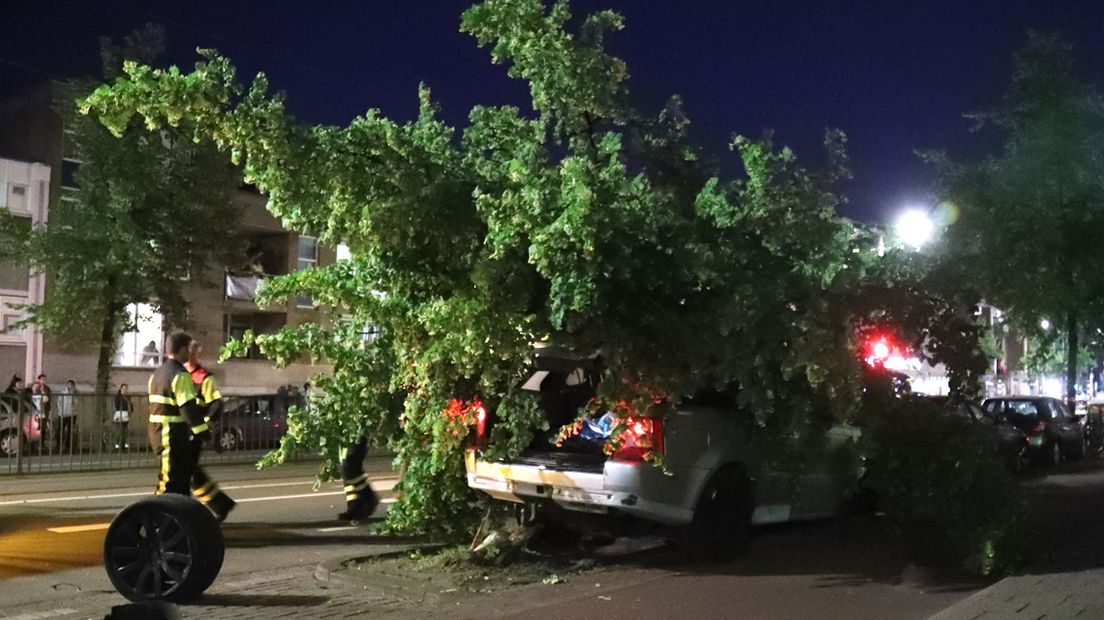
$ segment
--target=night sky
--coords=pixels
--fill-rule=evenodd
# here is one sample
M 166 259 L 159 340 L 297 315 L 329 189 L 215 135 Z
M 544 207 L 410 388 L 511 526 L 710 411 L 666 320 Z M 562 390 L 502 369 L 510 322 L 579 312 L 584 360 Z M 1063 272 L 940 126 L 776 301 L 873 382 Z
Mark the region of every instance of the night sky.
M 824 128 L 837 126 L 848 133 L 855 179 L 846 189 L 851 199 L 844 214 L 878 223 L 907 204 L 930 201 L 931 171 L 913 155 L 914 149 L 943 148 L 962 158 L 978 155 L 982 138 L 971 133 L 961 113 L 989 107 L 999 99 L 1009 80 L 1013 52 L 1023 43 L 1028 28 L 1061 31 L 1076 44 L 1083 76 L 1094 81 L 1104 70 L 1104 2 L 1090 0 L 766 1 L 586 0 L 572 3 L 576 14 L 612 7 L 626 16 L 627 29 L 606 38 L 609 49 L 629 62 L 630 88 L 641 108 L 656 110 L 670 93 L 682 94 L 698 141 L 735 169 L 736 161 L 724 152 L 732 132 L 753 136 L 773 128 L 777 142 L 794 148 L 802 162 L 819 163 Z M 171 61 L 190 68 L 196 47 L 214 47 L 231 57 L 246 78 L 263 69 L 276 88 L 287 91 L 290 109 L 303 121 L 342 124 L 373 106 L 394 119 L 407 120 L 416 112 L 416 86 L 422 80 L 432 88 L 447 121 L 462 126 L 471 105 L 527 102 L 525 84 L 507 77 L 503 66 L 491 65 L 488 52 L 458 30 L 459 15 L 471 2 L 448 0 L 405 2 L 379 0 L 291 2 L 0 0 L 0 95 L 15 93 L 45 78 L 98 73 L 98 35 L 120 36 L 151 20 L 167 26 Z

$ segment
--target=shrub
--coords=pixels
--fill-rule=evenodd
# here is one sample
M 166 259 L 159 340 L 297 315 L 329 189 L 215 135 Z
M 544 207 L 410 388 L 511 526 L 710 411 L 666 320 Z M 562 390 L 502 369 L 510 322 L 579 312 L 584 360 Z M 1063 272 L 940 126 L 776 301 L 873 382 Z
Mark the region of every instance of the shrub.
M 997 456 L 995 440 L 970 420 L 947 412 L 940 406 L 922 399 L 895 399 L 881 410 L 868 414 L 864 437 L 866 464 L 864 484 L 876 492 L 891 528 L 912 549 L 917 560 L 926 564 L 959 569 L 978 575 L 999 574 L 1016 568 L 1022 559 L 1026 539 L 1025 514 L 1017 482 Z

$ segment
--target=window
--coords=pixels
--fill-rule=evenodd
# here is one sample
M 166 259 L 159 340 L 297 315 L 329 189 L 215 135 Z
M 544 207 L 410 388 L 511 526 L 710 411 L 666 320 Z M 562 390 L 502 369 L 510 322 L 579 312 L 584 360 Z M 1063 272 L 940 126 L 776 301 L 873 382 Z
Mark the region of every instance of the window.
M 302 235 L 298 237 L 298 252 L 297 269 L 300 270 L 308 269 L 316 266 L 318 262 L 318 249 L 317 238 L 308 236 Z M 296 298 L 296 303 L 298 307 L 304 307 L 311 308 L 314 306 L 313 297 L 302 295 Z
M 60 186 L 63 188 L 76 189 L 80 187 L 76 177 L 81 163 L 80 161 L 71 159 L 64 159 L 62 163 L 61 172 L 61 181 Z
M 132 329 L 121 336 L 119 345 L 114 362 L 116 366 L 133 367 L 154 367 L 162 364 L 165 338 L 163 317 L 151 304 L 132 304 L 127 307 L 128 316 Z
M 12 213 L 21 214 L 29 214 L 28 189 L 28 185 L 11 182 L 0 182 L 0 208 L 7 207 Z
M 256 335 L 267 334 L 274 334 L 286 325 L 286 315 L 279 313 L 261 313 L 224 314 L 224 332 L 227 343 L 233 339 L 241 339 L 247 330 L 252 330 Z M 260 360 L 266 359 L 254 344 L 244 358 Z

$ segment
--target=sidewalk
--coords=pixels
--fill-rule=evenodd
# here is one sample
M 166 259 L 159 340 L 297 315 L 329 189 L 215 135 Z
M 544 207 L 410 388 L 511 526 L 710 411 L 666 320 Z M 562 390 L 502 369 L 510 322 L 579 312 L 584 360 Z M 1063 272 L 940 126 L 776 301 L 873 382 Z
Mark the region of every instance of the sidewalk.
M 1054 620 L 1068 619 L 1087 620 L 1104 618 L 1104 568 L 1075 572 L 1009 577 L 979 592 L 934 616 L 931 620 Z

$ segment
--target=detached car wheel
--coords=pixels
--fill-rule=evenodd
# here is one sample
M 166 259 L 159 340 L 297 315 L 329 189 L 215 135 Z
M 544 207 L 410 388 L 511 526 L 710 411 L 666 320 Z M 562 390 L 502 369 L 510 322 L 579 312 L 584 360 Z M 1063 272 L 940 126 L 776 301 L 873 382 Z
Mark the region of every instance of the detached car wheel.
M 163 601 L 181 603 L 193 600 L 211 585 L 221 569 L 224 557 L 224 544 L 217 521 L 208 509 L 195 499 L 178 494 L 167 494 L 141 500 L 123 509 L 114 519 L 107 532 L 104 549 L 104 567 L 112 584 L 121 595 L 134 602 Z
M 716 473 L 703 490 L 698 502 L 692 522 L 683 533 L 681 543 L 690 560 L 701 563 L 714 563 L 727 561 L 746 554 L 750 547 L 751 531 L 751 518 L 754 508 L 754 500 L 751 482 L 742 471 L 735 469 L 725 469 Z

